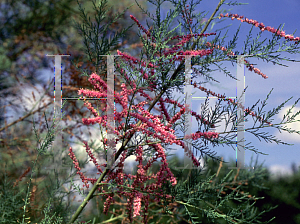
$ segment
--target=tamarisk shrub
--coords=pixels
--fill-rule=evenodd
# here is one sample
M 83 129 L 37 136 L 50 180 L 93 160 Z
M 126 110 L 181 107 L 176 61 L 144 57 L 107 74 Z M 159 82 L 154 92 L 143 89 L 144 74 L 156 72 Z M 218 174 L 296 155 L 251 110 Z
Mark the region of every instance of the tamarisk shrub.
M 201 64 L 209 64 L 215 57 L 219 56 L 223 58 L 236 55 L 231 50 L 216 44 L 219 34 L 215 39 L 200 46 L 194 50 L 199 40 L 216 35 L 216 33 L 204 33 L 222 4 L 226 1 L 221 0 L 211 16 L 200 33 L 193 33 L 192 29 L 197 23 L 191 27 L 194 14 L 183 11 L 183 19 L 188 14 L 188 28 L 184 27 L 192 33 L 185 35 L 177 35 L 172 38 L 168 37 L 177 27 L 166 34 L 168 25 L 179 13 L 184 7 L 184 3 L 172 1 L 176 9 L 169 14 L 165 20 L 161 21 L 158 9 L 152 32 L 144 28 L 134 16 L 130 14 L 131 18 L 146 35 L 142 40 L 144 44 L 141 59 L 136 58 L 117 50 L 117 54 L 121 56 L 120 64 L 116 61 L 116 67 L 124 80 L 121 86 L 122 92 L 115 92 L 115 103 L 119 103 L 124 109 L 120 112 L 114 111 L 115 121 L 120 124 L 114 129 L 107 122 L 107 115 L 102 115 L 86 99 L 84 104 L 93 114 L 94 118 L 83 118 L 82 122 L 87 125 L 98 124 L 114 132 L 117 138 L 115 143 L 121 143 L 120 149 L 114 151 L 114 159 L 119 162 L 114 164 L 114 168 L 109 169 L 106 164 L 98 164 L 87 142 L 84 142 L 86 151 L 98 170 L 100 175 L 98 179 L 85 177 L 80 167 L 71 146 L 69 150 L 69 154 L 82 181 L 87 189 L 93 184 L 92 188 L 69 222 L 74 222 L 91 198 L 102 195 L 106 197 L 104 208 L 104 213 L 108 213 L 109 207 L 114 202 L 114 194 L 127 196 L 127 212 L 130 222 L 133 217 L 140 216 L 143 210 L 143 222 L 147 224 L 149 199 L 153 197 L 158 204 L 162 199 L 173 199 L 185 206 L 201 210 L 212 217 L 220 217 L 232 223 L 240 223 L 244 221 L 257 221 L 257 217 L 251 212 L 246 216 L 239 207 L 230 215 L 224 213 L 218 208 L 228 199 L 240 200 L 245 198 L 253 199 L 244 193 L 239 199 L 231 194 L 226 198 L 218 202 L 217 206 L 207 202 L 211 210 L 201 209 L 199 201 L 202 197 L 192 198 L 197 206 L 191 205 L 187 202 L 179 201 L 177 193 L 171 195 L 164 192 L 162 186 L 170 184 L 176 189 L 178 181 L 170 170 L 163 145 L 171 145 L 175 143 L 183 148 L 196 167 L 200 165 L 199 161 L 183 142 L 184 139 L 189 139 L 207 141 L 218 144 L 237 144 L 218 133 L 209 130 L 221 121 L 220 116 L 226 112 L 230 114 L 228 108 L 233 105 L 235 111 L 238 104 L 222 95 L 217 94 L 195 83 L 193 86 L 210 95 L 216 96 L 220 99 L 219 104 L 227 100 L 229 105 L 221 112 L 214 111 L 211 116 L 204 110 L 205 117 L 193 111 L 189 107 L 174 100 L 170 99 L 170 90 L 175 87 L 181 91 L 184 83 L 183 68 L 185 56 L 195 56 L 192 61 L 192 65 Z M 191 113 L 200 123 L 200 128 L 204 126 L 204 131 L 198 131 L 182 138 L 178 138 L 175 133 L 176 126 L 185 113 Z M 80 89 L 77 93 L 85 97 L 105 98 L 110 90 L 106 82 L 97 73 L 92 73 L 88 80 L 94 86 L 94 90 Z M 279 111 L 282 105 L 265 117 L 253 112 L 254 105 L 251 109 L 244 109 L 246 116 L 250 114 L 261 122 L 260 129 L 264 123 L 274 126 L 269 120 Z M 137 175 L 124 174 L 124 161 L 131 155 L 135 155 L 138 165 Z M 147 170 L 160 158 L 162 163 L 159 170 L 156 174 L 147 175 Z M 265 78 L 269 78 L 245 59 L 246 67 Z M 131 142 L 133 135 L 139 131 L 142 135 L 144 144 Z M 277 30 L 266 28 L 262 25 L 252 21 L 255 26 L 278 35 Z M 160 110 L 160 115 L 154 115 L 149 112 L 158 102 Z M 138 94 L 146 99 L 134 106 L 133 98 Z M 180 60 L 180 64 L 173 73 L 169 78 L 168 73 L 173 67 L 176 60 Z M 153 152 L 146 165 L 142 165 L 143 159 L 148 152 Z M 124 68 L 130 69 L 131 73 L 137 75 L 136 79 L 130 79 Z M 167 45 L 168 41 L 178 39 L 178 43 L 172 46 Z M 286 48 L 286 52 L 293 52 L 297 47 L 298 41 L 292 48 Z M 194 221 L 196 212 L 192 213 L 187 209 L 185 210 Z M 288 35 L 287 41 L 297 41 L 300 39 Z M 167 111 L 166 104 L 173 105 L 174 112 Z M 194 36 L 198 38 L 190 48 L 189 43 Z M 202 191 L 203 187 L 194 183 L 197 192 Z M 150 97 L 145 91 L 155 92 L 155 98 Z M 112 105 L 107 104 L 102 110 L 111 109 Z M 294 122 L 294 118 L 300 111 L 290 119 L 286 123 Z M 102 135 L 102 141 L 104 145 L 108 142 Z M 233 18 L 242 18 L 237 15 L 230 14 Z M 146 104 L 149 104 L 148 110 L 144 109 Z M 278 143 L 283 143 L 275 139 L 270 139 Z M 150 61 L 143 58 L 144 53 Z M 148 74 L 143 68 L 150 69 Z M 276 128 L 285 130 L 276 124 Z M 222 13 L 215 18 L 223 17 Z M 175 112 L 176 108 L 180 108 L 179 112 Z M 119 189 L 114 191 L 108 191 L 115 188 Z M 159 9 L 162 3 L 157 3 Z M 254 54 L 256 48 L 251 48 Z M 233 172 L 231 170 L 225 179 Z M 220 184 L 218 191 L 222 192 Z M 202 149 L 193 145 L 197 150 Z M 191 195 L 183 197 L 189 199 Z M 154 183 L 148 182 L 155 179 Z M 135 68 L 136 64 L 141 68 Z M 190 9 L 195 8 L 192 4 Z M 180 185 L 181 189 L 186 186 Z M 152 147 L 146 149 L 144 146 Z M 164 93 L 168 97 L 163 97 Z M 187 188 L 185 193 L 189 193 Z M 96 191 L 102 192 L 97 194 Z
M 134 183 L 129 186 L 133 189 L 138 186 L 140 186 L 142 191 L 156 195 L 156 200 L 159 201 L 163 193 L 155 193 L 161 186 L 162 182 L 168 180 L 175 186 L 177 182 L 169 169 L 164 151 L 160 144 L 153 144 L 157 152 L 157 153 L 148 163 L 144 168 L 142 164 L 143 148 L 141 145 L 135 150 L 136 159 L 139 163 L 138 167 L 139 167 L 138 173 L 136 176 L 124 174 L 120 168 L 124 168 L 124 163 L 126 156 L 127 150 L 123 151 L 119 164 L 117 166 L 119 169 L 115 172 L 108 172 L 108 178 L 102 183 L 107 183 L 111 180 L 115 180 L 120 186 L 118 193 L 128 196 L 128 207 L 129 215 L 131 215 L 132 203 L 135 203 L 133 217 L 139 214 L 141 200 L 145 201 L 145 215 L 147 211 L 147 204 L 148 196 L 136 191 L 130 192 L 123 191 L 124 179 L 130 178 L 131 179 L 135 178 Z M 120 122 L 122 117 L 125 117 L 129 115 L 143 121 L 141 128 L 136 125 L 131 125 L 131 129 L 124 136 L 118 132 L 124 128 L 124 123 L 115 130 L 119 138 L 127 139 L 127 136 L 136 131 L 140 131 L 161 140 L 161 142 L 168 143 L 175 143 L 183 147 L 184 147 L 184 143 L 181 141 L 176 139 L 176 136 L 172 133 L 176 132 L 171 127 L 172 124 L 177 121 L 184 112 L 186 108 L 182 105 L 172 100 L 165 99 L 160 101 L 163 106 L 165 101 L 177 105 L 181 108 L 179 112 L 169 120 L 169 124 L 166 126 L 158 119 L 164 116 L 152 115 L 142 107 L 148 103 L 145 101 L 140 103 L 136 106 L 131 104 L 132 110 L 138 109 L 141 114 L 130 112 L 128 105 L 128 98 L 129 94 L 134 92 L 136 88 L 132 90 L 126 90 L 124 82 L 121 86 L 123 90 L 120 94 L 116 93 L 115 98 L 116 98 L 115 102 L 121 104 L 123 108 L 122 112 L 115 112 L 116 120 Z M 89 81 L 94 84 L 98 91 L 92 90 L 79 90 L 79 94 L 82 94 L 87 97 L 105 97 L 107 89 L 107 85 L 97 74 L 92 74 Z M 99 116 L 97 112 L 89 102 L 85 102 L 85 106 L 93 112 L 95 118 L 83 119 L 83 123 L 87 125 L 98 123 L 102 125 L 106 128 L 110 128 L 105 121 L 107 115 Z M 93 184 L 97 181 L 96 179 L 86 178 L 80 170 L 78 163 L 71 147 L 69 148 L 69 154 L 72 159 L 84 185 L 89 189 L 89 181 Z M 157 174 L 150 177 L 145 176 L 146 172 L 158 158 L 161 158 L 163 163 L 160 170 Z M 100 173 L 103 173 L 101 166 L 91 152 L 86 141 L 85 144 L 86 150 Z M 193 139 L 203 136 L 208 139 L 218 137 L 217 133 L 211 132 L 204 133 L 192 134 Z M 108 196 L 105 207 L 104 212 L 107 212 L 109 206 L 113 201 L 112 196 Z M 142 186 L 147 180 L 153 178 L 158 182 L 145 187 Z M 190 151 L 191 159 L 196 166 L 199 166 L 199 162 Z M 151 102 L 153 99 L 142 90 L 137 90 Z M 155 133 L 146 129 L 150 127 L 154 128 Z M 168 173 L 167 177 L 164 175 L 164 171 Z M 148 139 L 146 142 L 151 143 Z M 165 111 L 164 111 L 167 115 L 169 114 Z

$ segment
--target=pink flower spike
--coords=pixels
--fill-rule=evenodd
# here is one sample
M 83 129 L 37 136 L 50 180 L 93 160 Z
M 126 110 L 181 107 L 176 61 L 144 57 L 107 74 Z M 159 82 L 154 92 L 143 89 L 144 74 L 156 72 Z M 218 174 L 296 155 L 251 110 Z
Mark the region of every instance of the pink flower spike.
M 296 41 L 298 40 L 291 35 L 285 35 L 285 32 L 280 30 L 276 31 L 276 29 L 272 27 L 264 27 L 266 26 L 262 23 L 259 23 L 258 21 L 246 18 L 243 21 L 243 16 L 239 16 L 238 14 L 229 14 L 228 16 L 228 13 L 226 15 L 220 14 L 219 18 L 220 20 L 223 16 L 227 17 L 231 17 L 232 20 L 236 19 L 242 22 L 246 22 L 255 26 L 256 27 L 260 27 L 258 28 L 262 31 L 266 30 L 270 32 L 275 33 L 279 36 L 281 36 L 292 41 Z
M 134 200 L 134 212 L 133 217 L 139 216 L 141 214 L 139 213 L 141 209 L 141 195 L 140 192 Z

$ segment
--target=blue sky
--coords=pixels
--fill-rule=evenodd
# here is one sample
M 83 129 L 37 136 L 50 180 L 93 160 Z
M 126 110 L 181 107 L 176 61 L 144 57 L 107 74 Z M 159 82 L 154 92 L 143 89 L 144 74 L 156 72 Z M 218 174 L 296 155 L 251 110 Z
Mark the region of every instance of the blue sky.
M 245 97 L 245 107 L 251 107 L 258 99 L 264 100 L 271 89 L 274 88 L 270 96 L 264 111 L 269 111 L 276 107 L 292 96 L 292 98 L 275 118 L 274 123 L 279 123 L 287 109 L 291 107 L 300 96 L 298 80 L 299 80 L 300 63 L 292 62 L 281 62 L 290 67 L 285 67 L 265 62 L 261 60 L 251 58 L 248 60 L 269 77 L 268 79 L 264 79 L 259 75 L 245 68 L 245 82 L 248 87 Z M 300 1 L 262 1 L 252 0 L 248 5 L 220 7 L 225 9 L 233 8 L 230 13 L 242 15 L 247 18 L 263 22 L 265 26 L 269 26 L 277 28 L 280 24 L 285 24 L 283 30 L 288 34 L 292 34 L 300 25 L 299 20 L 296 19 L 300 8 Z M 258 151 L 269 154 L 265 156 L 260 154 L 258 159 L 259 163 L 264 163 L 271 171 L 275 172 L 280 170 L 284 173 L 291 173 L 291 163 L 295 162 L 298 168 L 300 164 L 300 155 L 299 150 L 300 136 L 297 134 L 290 134 L 286 132 L 279 133 L 278 129 L 272 128 L 263 128 L 259 132 L 266 132 L 285 142 L 293 144 L 293 146 L 281 145 L 274 143 L 267 143 L 263 140 L 260 142 L 253 134 L 245 133 L 246 142 L 251 142 Z M 222 73 L 214 72 L 213 77 L 220 81 L 220 84 L 203 86 L 221 94 L 225 93 L 226 96 L 235 96 L 236 88 L 236 82 Z M 227 35 L 225 43 L 231 40 L 241 22 L 237 20 L 226 19 L 223 23 L 215 25 L 213 31 L 228 24 L 232 24 Z M 252 25 L 246 23 L 242 23 L 235 50 L 242 51 L 246 38 Z M 211 149 L 219 155 L 224 157 L 225 161 L 229 161 L 230 157 L 235 159 L 235 152 L 231 147 L 226 146 Z M 206 17 L 209 18 L 219 1 L 202 1 L 198 8 L 198 12 L 204 11 L 209 11 Z M 236 77 L 236 65 L 233 67 L 230 62 L 224 62 L 223 67 L 226 66 L 228 71 Z M 246 151 L 245 156 L 245 164 L 249 165 L 252 154 L 255 160 L 257 155 L 251 151 Z M 201 101 L 197 100 L 192 100 L 193 111 L 200 112 L 200 107 Z M 296 60 L 300 60 L 300 56 L 295 54 L 281 53 L 281 56 L 288 57 Z M 263 31 L 260 41 L 266 38 L 270 39 L 272 35 L 269 31 Z M 298 122 L 286 126 L 295 130 L 300 130 L 300 123 Z M 259 29 L 254 27 L 251 37 L 256 38 Z M 253 123 L 251 117 L 244 127 L 252 127 Z M 292 112 L 295 113 L 300 110 L 300 106 L 296 106 Z M 204 96 L 199 89 L 195 96 Z M 215 131 L 224 131 L 224 124 Z M 294 35 L 295 37 L 300 36 L 299 29 Z M 220 38 L 224 35 L 226 30 L 223 30 Z M 257 106 L 261 107 L 260 101 Z M 180 155 L 184 154 L 182 149 Z M 196 125 L 192 127 L 196 130 Z M 165 6 L 166 9 L 171 6 Z
M 264 100 L 272 88 L 274 89 L 263 111 L 269 111 L 276 107 L 292 96 L 293 97 L 275 118 L 274 123 L 280 122 L 286 112 L 300 96 L 298 85 L 300 67 L 300 63 L 282 62 L 290 67 L 284 67 L 252 58 L 248 60 L 270 78 L 264 79 L 259 75 L 245 68 L 245 82 L 248 87 L 245 98 L 245 107 L 251 107 L 258 100 Z M 266 132 L 285 142 L 293 144 L 293 146 L 279 145 L 275 143 L 267 143 L 263 140 L 260 142 L 256 137 L 251 134 L 245 133 L 246 143 L 251 142 L 259 152 L 270 154 L 266 156 L 259 154 L 259 164 L 263 162 L 272 172 L 280 171 L 284 173 L 291 173 L 291 163 L 295 162 L 297 166 L 300 166 L 300 155 L 299 151 L 300 141 L 300 136 L 297 134 L 290 134 L 286 132 L 279 133 L 278 129 L 272 128 L 266 128 L 258 130 L 261 132 Z M 266 26 L 277 27 L 281 24 L 286 23 L 283 30 L 288 34 L 292 34 L 300 25 L 297 19 L 300 6 L 300 2 L 294 0 L 284 1 L 262 1 L 252 0 L 248 5 L 234 6 L 231 13 L 242 15 L 248 18 L 263 22 Z M 206 88 L 218 93 L 228 96 L 235 96 L 236 92 L 236 81 L 219 72 L 213 72 L 211 75 L 221 83 L 218 85 L 202 85 Z M 241 22 L 237 20 L 226 19 L 222 24 L 216 24 L 212 31 L 229 24 L 233 24 L 229 29 L 228 36 L 225 40 L 226 43 L 231 40 Z M 216 152 L 218 156 L 223 156 L 226 162 L 235 158 L 235 150 L 228 146 L 211 148 L 211 150 Z M 235 50 L 241 51 L 247 36 L 252 25 L 246 23 L 242 23 L 237 46 Z M 211 15 L 218 3 L 216 0 L 204 0 L 197 9 L 197 12 L 204 11 L 208 11 L 207 18 Z M 224 62 L 222 66 L 227 68 L 233 76 L 236 76 L 236 63 L 233 67 L 230 62 Z M 193 111 L 200 113 L 201 100 L 192 100 L 192 107 Z M 246 151 L 245 156 L 245 164 L 249 166 L 251 155 L 256 160 L 256 154 L 250 151 Z M 259 40 L 261 41 L 266 38 L 270 39 L 272 34 L 265 30 Z M 53 70 L 42 70 L 44 77 L 53 77 Z M 300 56 L 283 53 L 280 56 L 285 56 L 296 60 L 300 60 Z M 300 130 L 300 122 L 286 126 L 295 130 Z M 171 5 L 163 4 L 164 9 L 162 14 L 163 19 Z M 178 155 L 183 156 L 183 149 L 179 147 L 176 147 Z M 35 90 L 28 87 L 28 96 L 31 97 L 31 91 L 34 91 L 37 97 L 38 93 Z M 252 38 L 255 38 L 259 28 L 253 28 Z M 199 89 L 194 96 L 206 96 Z M 250 117 L 246 127 L 254 125 Z M 192 131 L 197 131 L 196 122 L 193 122 Z M 224 124 L 215 131 L 220 132 L 224 131 Z M 174 91 L 174 99 L 179 96 L 184 97 L 179 93 Z M 214 107 L 215 100 L 211 99 L 210 106 Z M 293 114 L 300 109 L 300 106 L 294 108 Z M 96 137 L 99 136 L 96 132 L 92 132 L 92 136 Z M 300 32 L 297 30 L 294 36 L 300 36 Z M 142 25 L 147 28 L 145 21 L 141 21 Z M 222 30 L 221 38 L 224 35 L 226 30 Z M 228 5 L 220 8 L 229 9 Z M 199 81 L 204 79 L 202 77 L 196 80 Z M 30 102 L 26 105 L 30 108 Z M 261 107 L 260 101 L 257 106 Z M 154 10 L 150 10 L 154 15 Z M 10 120 L 9 123 L 14 120 Z

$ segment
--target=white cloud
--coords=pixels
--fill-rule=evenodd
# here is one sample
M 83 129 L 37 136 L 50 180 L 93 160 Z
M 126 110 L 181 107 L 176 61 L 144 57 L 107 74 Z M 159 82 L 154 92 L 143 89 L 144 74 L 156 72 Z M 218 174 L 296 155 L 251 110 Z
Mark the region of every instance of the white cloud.
M 280 177 L 280 176 L 284 177 L 282 176 L 288 176 L 292 175 L 292 171 L 288 168 L 287 167 L 282 165 L 277 164 L 275 165 L 271 165 L 269 168 L 269 172 L 270 170 L 272 177 L 271 175 L 271 179 L 275 179 Z
M 290 133 L 287 131 L 281 131 L 281 133 L 278 131 L 276 131 L 276 138 L 278 138 L 282 140 L 283 141 L 288 142 L 286 141 L 300 142 L 300 138 L 299 134 L 295 133 Z M 300 131 L 300 121 L 296 122 L 290 123 L 283 125 L 280 126 L 285 128 L 297 131 Z M 283 116 L 287 114 L 288 110 L 293 106 L 291 105 L 286 107 L 285 107 L 279 112 L 277 116 L 278 118 L 278 122 L 280 122 L 283 118 Z M 291 112 L 288 116 L 290 117 L 295 114 L 300 110 L 300 107 L 295 106 L 291 111 Z M 299 115 L 295 117 L 295 120 L 300 120 L 300 113 Z M 283 122 L 287 120 L 286 117 L 285 120 Z

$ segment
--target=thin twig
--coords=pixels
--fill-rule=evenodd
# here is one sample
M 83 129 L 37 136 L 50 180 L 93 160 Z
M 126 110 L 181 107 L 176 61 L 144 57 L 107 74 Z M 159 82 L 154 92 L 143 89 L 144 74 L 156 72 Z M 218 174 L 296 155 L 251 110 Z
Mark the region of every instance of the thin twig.
M 36 109 L 36 110 L 31 112 L 15 121 L 9 124 L 2 128 L 0 128 L 0 131 L 2 131 L 7 128 L 23 120 L 33 114 L 46 107 L 50 105 L 51 104 L 52 104 L 51 100 L 49 103 L 45 105 L 40 108 Z

